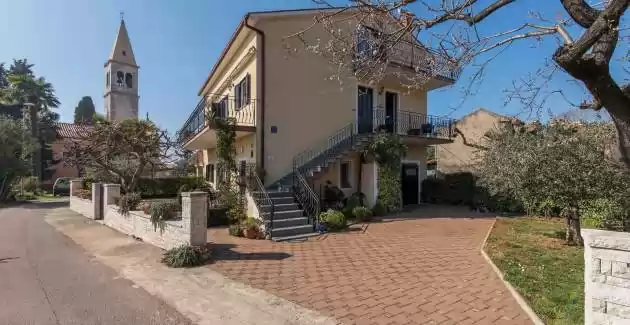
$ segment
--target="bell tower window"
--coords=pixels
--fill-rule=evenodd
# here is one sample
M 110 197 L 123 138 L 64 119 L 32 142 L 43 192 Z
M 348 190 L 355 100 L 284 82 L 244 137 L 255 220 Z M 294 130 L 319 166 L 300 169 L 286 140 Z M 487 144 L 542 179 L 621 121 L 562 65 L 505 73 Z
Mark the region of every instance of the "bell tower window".
M 122 88 L 124 84 L 124 73 L 121 71 L 117 71 L 117 78 L 116 82 L 117 86 Z
M 130 89 L 133 88 L 133 77 L 131 73 L 126 73 L 125 78 L 126 87 Z
M 109 88 L 110 84 L 110 78 L 111 76 L 109 70 L 106 74 L 106 87 Z

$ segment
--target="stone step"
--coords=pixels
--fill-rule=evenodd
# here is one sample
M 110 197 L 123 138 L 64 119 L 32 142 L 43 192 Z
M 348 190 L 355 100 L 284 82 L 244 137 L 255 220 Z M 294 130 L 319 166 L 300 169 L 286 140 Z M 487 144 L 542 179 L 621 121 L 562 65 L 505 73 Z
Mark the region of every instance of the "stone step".
M 287 236 L 276 237 L 272 237 L 272 240 L 277 242 L 284 241 L 299 240 L 320 235 L 320 233 L 314 232 L 310 232 L 308 233 L 301 234 L 297 235 Z
M 295 210 L 299 210 L 299 206 L 298 204 L 293 202 L 294 203 L 276 204 L 274 202 L 274 211 L 277 212 Z M 271 205 L 262 205 L 261 207 L 261 211 L 265 212 L 269 212 L 271 207 Z
M 271 198 L 272 201 L 274 205 L 286 204 L 290 204 L 295 203 L 295 200 L 293 196 L 289 196 L 285 197 L 277 197 Z
M 296 226 L 307 225 L 308 225 L 308 218 L 306 217 L 301 217 L 297 218 L 292 218 L 276 220 L 274 217 L 273 225 L 273 229 L 283 228 Z M 271 224 L 269 220 L 265 220 L 266 225 L 267 224 Z
M 305 225 L 301 225 L 286 227 L 279 228 L 274 226 L 274 229 L 272 229 L 272 238 L 277 237 L 282 237 L 300 235 L 313 232 L 313 225 L 307 224 Z
M 303 210 L 291 210 L 287 211 L 278 211 L 274 213 L 274 221 L 278 220 L 296 218 L 303 217 L 304 213 L 303 214 Z M 271 213 L 267 212 L 260 213 L 261 214 L 265 220 L 269 219 Z

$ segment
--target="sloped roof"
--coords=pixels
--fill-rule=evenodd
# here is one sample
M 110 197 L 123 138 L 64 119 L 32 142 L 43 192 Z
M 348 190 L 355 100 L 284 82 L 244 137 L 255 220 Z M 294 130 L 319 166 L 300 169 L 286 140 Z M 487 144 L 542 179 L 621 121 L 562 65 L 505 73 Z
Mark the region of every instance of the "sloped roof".
M 83 138 L 89 133 L 92 128 L 90 125 L 59 122 L 55 122 L 55 127 L 57 134 L 58 138 Z
M 113 61 L 133 66 L 137 66 L 129 37 L 124 20 L 121 20 L 115 42 L 109 57 L 107 61 Z

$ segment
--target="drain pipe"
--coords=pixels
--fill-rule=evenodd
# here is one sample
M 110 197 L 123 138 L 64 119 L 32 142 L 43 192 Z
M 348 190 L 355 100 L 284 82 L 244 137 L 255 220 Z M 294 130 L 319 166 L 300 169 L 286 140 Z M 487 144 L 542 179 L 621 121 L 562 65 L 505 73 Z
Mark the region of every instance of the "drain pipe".
M 265 68 L 266 63 L 265 60 L 265 35 L 263 31 L 253 26 L 249 25 L 250 14 L 248 13 L 244 18 L 244 26 L 257 33 L 257 35 L 260 39 L 260 49 L 257 49 L 260 54 L 259 58 L 261 62 L 260 71 L 257 71 L 257 83 L 261 81 L 261 87 L 262 99 L 259 93 L 258 97 L 260 98 L 260 129 L 259 127 L 261 133 L 260 138 L 260 142 L 256 145 L 260 147 L 261 158 L 257 162 L 263 172 L 265 168 L 265 99 L 266 95 Z M 264 185 L 266 173 L 261 176 Z

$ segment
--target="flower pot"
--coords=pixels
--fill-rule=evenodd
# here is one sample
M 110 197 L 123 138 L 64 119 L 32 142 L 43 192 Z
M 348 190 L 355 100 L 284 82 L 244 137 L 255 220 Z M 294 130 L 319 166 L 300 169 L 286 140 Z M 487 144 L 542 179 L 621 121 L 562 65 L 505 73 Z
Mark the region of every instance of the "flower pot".
M 257 229 L 251 228 L 247 228 L 243 230 L 243 236 L 248 239 L 257 239 L 259 235 L 259 231 Z

